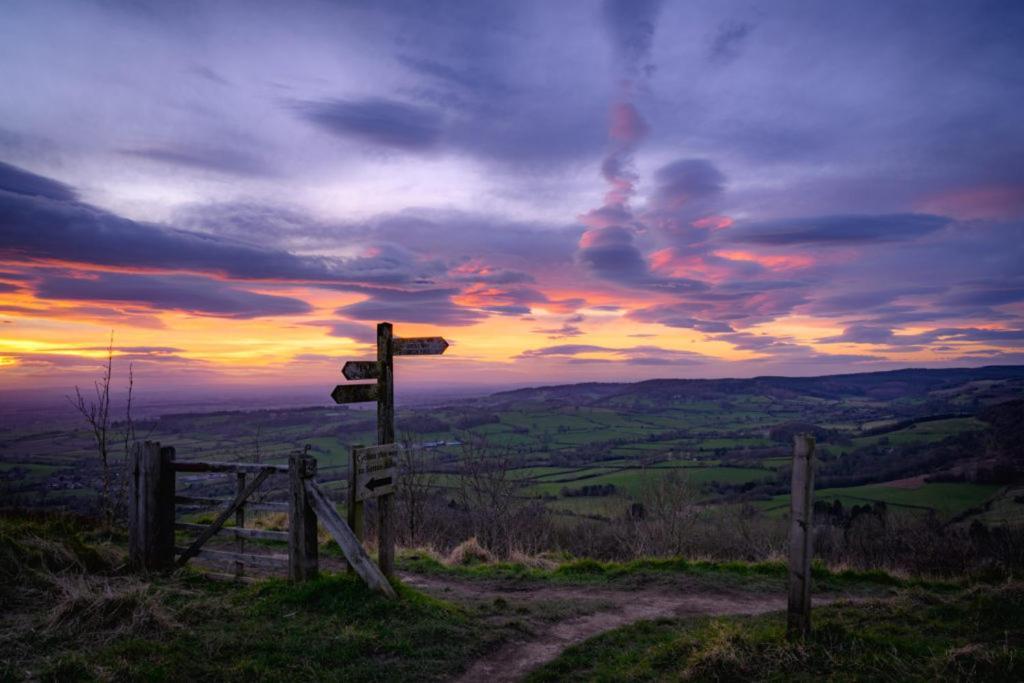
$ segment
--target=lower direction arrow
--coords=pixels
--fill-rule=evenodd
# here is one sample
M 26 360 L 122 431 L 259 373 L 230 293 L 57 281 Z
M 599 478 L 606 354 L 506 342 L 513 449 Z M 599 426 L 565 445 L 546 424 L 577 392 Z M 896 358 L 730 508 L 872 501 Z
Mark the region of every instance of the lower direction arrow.
M 371 491 L 383 486 L 387 486 L 391 485 L 392 481 L 392 477 L 387 477 L 385 478 L 375 478 L 371 479 L 365 483 L 365 487 Z
M 334 401 L 339 404 L 376 401 L 379 395 L 378 384 L 348 384 L 346 385 L 337 385 L 332 392 L 331 396 Z

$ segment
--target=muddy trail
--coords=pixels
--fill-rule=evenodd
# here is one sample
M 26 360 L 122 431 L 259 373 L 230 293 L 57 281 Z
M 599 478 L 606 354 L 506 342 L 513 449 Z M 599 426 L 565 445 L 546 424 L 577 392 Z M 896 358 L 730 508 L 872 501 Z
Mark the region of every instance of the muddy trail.
M 556 612 L 554 620 L 532 621 L 528 632 L 474 663 L 458 680 L 464 683 L 483 681 L 494 683 L 519 680 L 536 668 L 554 659 L 567 648 L 599 634 L 641 620 L 697 616 L 764 613 L 786 608 L 785 595 L 780 590 L 768 593 L 721 586 L 711 587 L 702 582 L 677 581 L 670 585 L 655 585 L 618 589 L 581 585 L 529 585 L 471 581 L 403 573 L 401 581 L 428 594 L 451 601 L 471 605 L 486 601 L 503 601 L 523 608 L 549 605 L 572 606 L 562 619 Z M 832 602 L 840 596 L 816 596 L 815 603 Z

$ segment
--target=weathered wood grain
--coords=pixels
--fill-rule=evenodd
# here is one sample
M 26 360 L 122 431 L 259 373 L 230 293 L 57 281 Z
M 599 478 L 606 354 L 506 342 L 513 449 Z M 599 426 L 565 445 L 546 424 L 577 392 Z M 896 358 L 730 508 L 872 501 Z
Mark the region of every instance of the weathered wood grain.
M 230 535 L 239 538 L 262 540 L 282 541 L 287 542 L 289 538 L 288 532 L 284 531 L 231 527 L 224 527 L 221 531 L 222 534 Z M 200 524 L 177 522 L 174 526 L 175 529 L 189 532 L 200 533 L 209 526 L 205 524 Z
M 292 453 L 289 458 L 289 579 L 293 581 L 306 581 L 316 578 L 319 572 L 318 559 L 317 516 L 305 484 L 312 480 L 316 473 L 317 462 L 314 457 L 301 453 Z
M 279 571 L 288 563 L 288 556 L 281 554 L 256 554 L 214 550 L 203 548 L 195 553 L 193 557 L 204 560 L 234 565 L 240 563 L 246 565 L 265 568 Z M 178 547 L 174 550 L 183 554 L 186 548 Z
M 175 496 L 174 501 L 176 504 L 184 506 L 194 506 L 206 508 L 217 507 L 231 502 L 234 498 L 219 497 Z M 249 511 L 283 512 L 287 513 L 289 509 L 288 503 L 282 502 L 265 502 L 255 503 L 247 501 L 242 504 Z
M 372 561 L 355 535 L 338 513 L 334 506 L 316 482 L 312 479 L 305 479 L 306 490 L 320 520 L 338 544 L 352 568 L 372 590 L 379 592 L 391 598 L 395 598 L 396 594 L 386 577 Z
M 395 439 L 395 420 L 393 374 L 394 337 L 391 323 L 383 322 L 377 326 L 377 361 L 380 371 L 378 382 L 380 393 L 377 409 L 378 446 L 393 446 Z M 378 563 L 384 575 L 390 577 L 394 572 L 394 534 L 393 493 L 377 497 L 378 519 Z M 438 353 L 448 346 L 442 338 L 432 338 L 445 344 Z M 405 340 L 410 342 L 423 340 Z
M 792 466 L 789 542 L 789 579 L 787 625 L 787 635 L 791 640 L 806 637 L 811 630 L 811 600 L 810 595 L 811 571 L 814 462 L 815 442 L 813 436 L 797 435 L 794 439 L 794 450 Z
M 159 443 L 147 441 L 136 446 L 132 453 L 129 488 L 129 565 L 137 571 L 161 571 L 171 568 L 174 562 L 173 551 L 175 480 L 173 467 L 175 452 L 171 447 L 161 448 Z
M 205 542 L 220 530 L 225 522 L 250 495 L 267 479 L 271 472 L 270 470 L 261 470 L 245 488 L 218 516 L 193 542 L 186 551 L 180 555 L 176 563 L 182 567 L 202 546 Z

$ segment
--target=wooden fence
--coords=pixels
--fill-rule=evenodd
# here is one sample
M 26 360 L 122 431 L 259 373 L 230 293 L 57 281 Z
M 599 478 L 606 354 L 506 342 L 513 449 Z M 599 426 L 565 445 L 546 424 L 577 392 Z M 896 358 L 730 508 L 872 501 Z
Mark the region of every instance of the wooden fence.
M 147 441 L 134 449 L 131 466 L 129 537 L 129 561 L 134 570 L 146 572 L 166 571 L 183 566 L 193 558 L 231 565 L 239 576 L 246 565 L 272 570 L 286 570 L 292 581 L 304 581 L 316 578 L 319 572 L 317 529 L 320 521 L 338 543 L 352 568 L 372 588 L 391 597 L 395 595 L 391 585 L 370 558 L 316 480 L 317 460 L 305 453 L 292 453 L 287 465 L 176 460 L 174 448 Z M 176 495 L 177 473 L 221 473 L 235 477 L 235 496 L 222 498 Z M 256 529 L 245 527 L 247 509 L 287 513 L 288 531 Z M 249 499 L 274 474 L 288 477 L 288 502 L 260 502 Z M 210 524 L 178 522 L 175 515 L 179 506 L 223 506 Z M 246 552 L 246 540 L 287 541 L 288 554 Z M 219 532 L 232 536 L 237 543 L 233 551 L 205 549 L 205 544 Z M 175 531 L 185 532 L 193 537 L 189 544 L 181 546 L 175 544 Z M 224 526 L 232 519 L 234 526 Z

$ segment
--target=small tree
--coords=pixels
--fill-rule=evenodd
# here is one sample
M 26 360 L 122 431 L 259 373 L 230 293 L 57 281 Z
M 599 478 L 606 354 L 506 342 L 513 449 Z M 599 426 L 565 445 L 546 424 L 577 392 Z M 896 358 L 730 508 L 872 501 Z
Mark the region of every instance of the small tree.
M 111 439 L 116 439 L 110 413 L 113 348 L 113 331 L 108 345 L 106 362 L 100 380 L 94 382 L 94 398 L 88 400 L 76 384 L 74 397 L 66 397 L 72 406 L 82 415 L 91 430 L 97 454 L 101 467 L 101 485 L 99 508 L 107 528 L 111 527 L 125 497 L 128 481 L 125 471 L 129 453 L 135 442 L 135 431 L 131 413 L 133 388 L 133 365 L 129 366 L 126 419 L 122 436 L 123 450 L 121 462 L 115 466 L 111 459 Z

